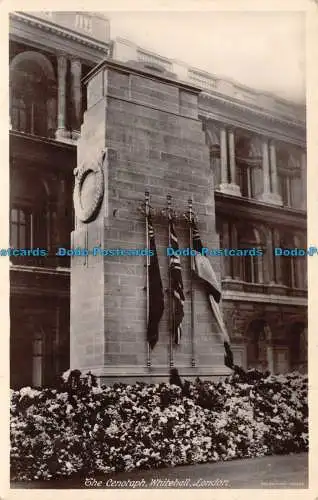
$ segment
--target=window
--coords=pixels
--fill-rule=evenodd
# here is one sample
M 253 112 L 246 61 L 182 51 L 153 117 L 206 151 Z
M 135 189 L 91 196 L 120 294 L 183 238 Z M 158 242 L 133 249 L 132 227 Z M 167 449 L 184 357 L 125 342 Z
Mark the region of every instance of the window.
M 250 283 L 256 283 L 258 282 L 259 274 L 259 266 L 258 268 L 259 263 L 258 261 L 259 257 L 251 256 L 244 256 L 246 257 L 242 257 L 242 277 L 243 281 Z
M 241 132 L 238 132 L 235 142 L 235 153 L 237 169 L 237 182 L 240 187 L 242 196 L 248 198 L 253 198 L 255 195 L 255 186 L 254 188 L 255 180 L 255 168 L 260 166 L 262 156 L 261 154 L 259 141 L 257 137 L 245 135 Z
M 292 198 L 291 177 L 287 175 L 279 174 L 279 194 L 280 194 L 283 201 L 283 205 L 289 207 L 293 206 L 292 205 Z
M 16 248 L 28 248 L 32 247 L 33 243 L 32 232 L 32 214 L 30 209 L 24 208 L 12 207 L 10 215 L 10 243 L 11 247 Z
M 295 285 L 295 264 L 294 257 L 288 256 L 283 256 L 279 258 L 281 258 L 282 266 L 282 276 L 283 284 L 289 288 L 293 288 Z
M 43 82 L 35 77 L 35 75 L 30 75 L 26 73 L 19 72 L 19 75 L 16 71 L 11 104 L 12 113 L 11 114 L 11 122 L 13 130 L 18 130 L 25 133 L 29 133 L 33 135 L 44 136 L 48 136 L 47 121 L 47 98 L 45 94 L 45 88 L 43 88 Z
M 238 183 L 240 187 L 242 196 L 245 197 L 249 198 L 253 198 L 254 196 L 253 179 L 253 171 L 252 167 L 246 164 L 238 164 L 237 167 Z
M 296 275 L 296 264 L 295 257 L 289 256 L 281 256 L 280 259 L 281 259 L 282 281 L 284 285 L 290 288 L 294 288 L 296 283 L 295 279 Z M 293 235 L 285 235 L 281 241 L 280 248 L 294 248 L 295 246 L 293 240 Z
M 12 61 L 10 67 L 10 104 L 11 126 L 13 130 L 17 130 L 21 132 L 44 137 L 53 136 L 55 125 L 55 105 L 53 105 L 56 100 L 55 76 L 53 68 L 50 62 L 43 54 L 30 51 L 19 53 Z
M 262 256 L 257 255 L 257 250 L 263 250 L 264 245 L 262 245 L 259 233 L 257 229 L 251 226 L 246 227 L 242 226 L 238 229 L 240 229 L 238 241 L 240 250 L 247 250 L 246 255 L 240 257 L 241 279 L 248 283 L 263 283 L 263 261 Z

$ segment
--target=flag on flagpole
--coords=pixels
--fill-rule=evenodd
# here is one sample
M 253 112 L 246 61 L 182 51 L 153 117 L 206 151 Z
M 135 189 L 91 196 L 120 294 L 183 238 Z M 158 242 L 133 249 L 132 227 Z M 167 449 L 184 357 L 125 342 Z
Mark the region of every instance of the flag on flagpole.
M 185 299 L 183 289 L 183 283 L 181 271 L 181 264 L 180 257 L 174 254 L 170 256 L 169 270 L 170 274 L 170 282 L 171 288 L 170 292 L 172 296 L 173 312 L 172 318 L 173 324 L 173 335 L 176 344 L 180 344 L 182 332 L 182 322 L 184 315 L 184 307 L 183 307 Z M 173 222 L 170 216 L 169 221 L 169 247 L 175 250 L 179 249 L 178 241 Z
M 149 311 L 147 333 L 147 340 L 152 350 L 157 343 L 159 336 L 159 325 L 164 309 L 164 296 L 157 253 L 155 239 L 154 230 L 151 216 L 149 213 L 148 218 L 148 226 L 149 248 L 152 252 L 149 258 L 148 269 L 147 268 L 148 276 Z
M 206 256 L 202 255 L 202 250 L 203 246 L 200 237 L 198 229 L 195 221 L 192 221 L 193 248 L 196 252 L 194 259 L 194 271 L 196 274 L 204 284 L 208 294 L 211 307 L 221 332 L 225 350 L 225 365 L 232 369 L 234 365 L 233 355 L 231 350 L 229 337 L 220 309 L 219 304 L 221 297 L 221 290 L 216 277 L 215 273 L 209 260 Z

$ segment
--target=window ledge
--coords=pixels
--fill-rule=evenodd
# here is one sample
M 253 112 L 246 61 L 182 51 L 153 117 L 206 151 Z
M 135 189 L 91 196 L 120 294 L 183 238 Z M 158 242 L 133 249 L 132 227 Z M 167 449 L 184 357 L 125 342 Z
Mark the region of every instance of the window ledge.
M 15 271 L 26 272 L 44 274 L 60 274 L 64 273 L 69 274 L 70 272 L 70 268 L 66 267 L 43 267 L 45 266 L 40 267 L 32 265 L 25 265 L 15 264 L 11 262 L 10 263 L 10 271 Z
M 226 301 L 227 300 L 245 302 L 274 303 L 273 304 L 297 305 L 300 306 L 307 307 L 307 294 L 305 290 L 299 290 L 299 292 L 303 294 L 301 296 L 283 295 L 277 295 L 270 293 L 262 293 L 259 291 L 252 292 L 248 291 L 228 290 L 224 290 L 222 294 L 222 299 Z

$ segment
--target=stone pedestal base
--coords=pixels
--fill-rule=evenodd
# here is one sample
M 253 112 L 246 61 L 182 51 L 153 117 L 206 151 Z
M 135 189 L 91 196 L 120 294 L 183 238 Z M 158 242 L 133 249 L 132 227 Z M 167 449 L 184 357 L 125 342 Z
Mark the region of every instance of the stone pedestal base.
M 169 371 L 166 366 L 157 366 L 149 368 L 145 367 L 127 366 L 122 366 L 118 367 L 91 367 L 90 369 L 82 370 L 83 375 L 89 371 L 93 372 L 97 377 L 97 379 L 100 385 L 110 385 L 118 382 L 129 384 L 133 384 L 141 380 L 146 383 L 157 384 L 155 383 L 167 382 L 169 379 Z M 178 366 L 177 369 L 182 380 L 186 379 L 193 382 L 198 376 L 203 380 L 219 380 L 231 375 L 233 371 L 223 365 L 218 364 L 214 366 L 191 367 L 185 366 Z
M 262 193 L 258 198 L 258 200 L 263 202 L 266 203 L 279 206 L 282 206 L 283 204 L 282 200 L 280 195 L 272 193 Z

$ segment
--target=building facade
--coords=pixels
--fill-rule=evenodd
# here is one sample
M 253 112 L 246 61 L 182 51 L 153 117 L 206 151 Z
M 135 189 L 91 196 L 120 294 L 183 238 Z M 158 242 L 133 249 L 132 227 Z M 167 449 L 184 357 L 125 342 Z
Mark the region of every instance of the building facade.
M 70 344 L 70 261 L 65 257 L 55 257 L 55 249 L 61 247 L 70 248 L 70 235 L 75 223 L 73 211 L 73 171 L 77 164 L 77 145 L 87 104 L 86 91 L 82 85 L 82 78 L 105 58 L 149 74 L 199 87 L 198 110 L 210 157 L 210 167 L 213 178 L 215 216 L 220 248 L 262 248 L 264 257 L 223 257 L 221 264 L 222 286 L 222 309 L 231 339 L 236 362 L 246 368 L 255 367 L 283 373 L 295 369 L 305 371 L 307 366 L 307 289 L 305 257 L 273 257 L 274 247 L 306 248 L 306 132 L 305 109 L 268 94 L 263 94 L 229 81 L 225 81 L 178 61 L 173 61 L 151 53 L 124 39 L 111 40 L 109 23 L 105 15 L 86 12 L 46 12 L 30 13 L 12 13 L 10 20 L 10 246 L 14 248 L 48 248 L 50 256 L 11 257 L 10 266 L 11 293 L 10 301 L 11 331 L 11 387 L 27 385 L 42 386 L 50 385 L 56 376 L 69 367 Z

